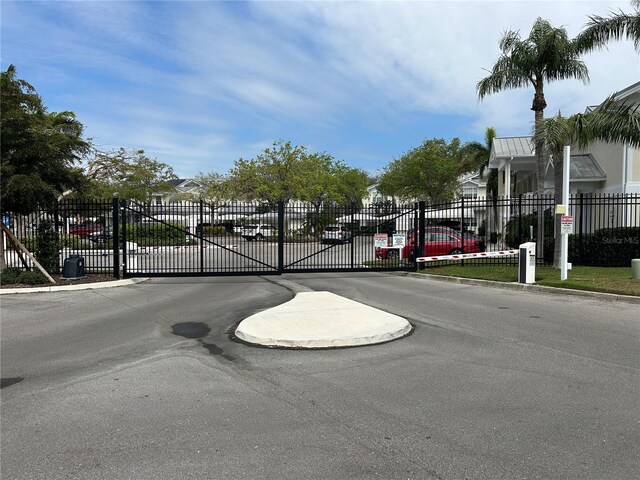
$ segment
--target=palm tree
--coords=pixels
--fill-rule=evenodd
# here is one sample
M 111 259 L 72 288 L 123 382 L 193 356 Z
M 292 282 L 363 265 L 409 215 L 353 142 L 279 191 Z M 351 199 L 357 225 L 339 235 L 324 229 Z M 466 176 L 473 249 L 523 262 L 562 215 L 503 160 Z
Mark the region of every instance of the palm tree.
M 631 3 L 635 10 L 634 14 L 628 14 L 621 11 L 618 13 L 612 13 L 607 17 L 595 16 L 590 16 L 586 27 L 576 38 L 576 44 L 579 51 L 586 52 L 604 48 L 610 40 L 618 40 L 625 38 L 633 41 L 636 50 L 640 51 L 640 0 L 632 0 Z
M 554 176 L 555 198 L 556 205 L 562 203 L 563 193 L 563 150 L 565 145 L 572 145 L 579 149 L 584 150 L 597 141 L 613 143 L 625 143 L 636 148 L 640 147 L 640 102 L 619 102 L 616 98 L 617 94 L 613 94 L 598 108 L 591 112 L 576 114 L 566 118 L 560 114 L 544 120 L 541 128 L 534 132 L 536 144 L 542 143 L 545 149 L 553 155 L 554 161 Z M 559 234 L 555 239 L 554 254 L 554 265 L 558 267 L 560 254 L 560 238 Z
M 463 155 L 467 158 L 466 162 L 476 167 L 481 177 L 483 176 L 486 170 L 488 170 L 486 185 L 487 196 L 491 198 L 494 212 L 494 223 L 497 219 L 498 178 L 497 169 L 489 169 L 489 164 L 491 149 L 493 141 L 496 136 L 496 130 L 492 127 L 488 127 L 485 132 L 485 139 L 484 144 L 479 142 L 468 142 L 463 149 Z M 487 225 L 493 231 L 496 225 Z
M 464 163 L 478 169 L 478 172 L 481 177 L 488 168 L 492 143 L 494 138 L 496 137 L 496 131 L 494 127 L 488 127 L 485 132 L 485 140 L 484 144 L 479 142 L 469 142 L 464 145 L 463 152 Z M 497 183 L 495 187 L 487 185 L 488 192 L 491 191 L 497 193 Z
M 556 28 L 548 21 L 538 17 L 534 24 L 528 38 L 522 39 L 519 32 L 508 31 L 503 34 L 499 44 L 502 52 L 488 76 L 477 83 L 477 92 L 480 99 L 490 94 L 509 89 L 523 88 L 531 86 L 535 89 L 531 110 L 534 114 L 536 132 L 541 127 L 544 116 L 544 110 L 547 105 L 544 93 L 545 84 L 553 81 L 574 78 L 587 83 L 589 79 L 587 66 L 579 59 L 579 54 L 572 40 L 568 36 L 565 28 Z M 545 153 L 541 144 L 536 144 L 536 170 L 537 190 L 539 194 L 544 193 Z

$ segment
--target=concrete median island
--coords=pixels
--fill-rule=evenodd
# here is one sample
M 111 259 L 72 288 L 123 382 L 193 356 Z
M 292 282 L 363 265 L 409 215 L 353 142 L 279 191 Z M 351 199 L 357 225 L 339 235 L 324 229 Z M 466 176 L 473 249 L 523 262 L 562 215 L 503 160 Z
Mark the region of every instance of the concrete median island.
M 412 326 L 406 319 L 342 297 L 328 292 L 303 292 L 297 294 L 291 301 L 251 316 L 241 322 L 235 330 L 235 336 L 240 340 L 247 343 L 270 347 L 312 349 L 319 348 L 332 348 L 358 346 L 382 343 L 403 337 L 412 332 Z

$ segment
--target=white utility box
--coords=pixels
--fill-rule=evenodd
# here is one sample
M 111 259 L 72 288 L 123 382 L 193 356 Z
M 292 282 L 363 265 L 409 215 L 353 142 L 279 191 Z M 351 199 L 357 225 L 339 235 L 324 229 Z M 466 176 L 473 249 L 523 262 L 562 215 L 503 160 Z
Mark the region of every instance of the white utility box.
M 536 251 L 536 242 L 528 242 L 520 245 L 519 248 L 518 281 L 520 283 L 530 284 L 535 282 Z

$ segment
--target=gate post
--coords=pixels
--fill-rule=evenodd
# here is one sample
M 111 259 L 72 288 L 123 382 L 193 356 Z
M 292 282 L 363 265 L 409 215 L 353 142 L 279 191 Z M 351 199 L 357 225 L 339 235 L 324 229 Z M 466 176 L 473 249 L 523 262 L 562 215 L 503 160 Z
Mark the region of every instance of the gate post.
M 460 238 L 461 244 L 460 248 L 463 254 L 465 253 L 464 242 L 464 229 L 465 221 L 464 223 L 465 217 L 465 198 L 462 194 L 461 201 L 460 224 Z M 464 257 L 459 264 L 464 267 Z
M 350 211 L 349 211 L 351 218 L 352 223 L 351 224 L 351 233 L 350 244 L 351 268 L 354 269 L 355 246 L 354 241 L 354 235 L 353 226 L 355 225 L 354 216 L 356 210 L 356 206 L 353 201 L 350 206 Z
M 126 209 L 127 201 L 123 200 L 121 204 L 122 214 L 122 222 L 123 226 L 122 239 L 122 253 L 123 251 L 122 260 L 122 266 L 123 278 L 127 278 L 127 235 L 126 228 L 127 220 Z
M 418 204 L 419 211 L 418 214 L 418 228 L 417 237 L 415 241 L 416 247 L 417 248 L 416 257 L 425 255 L 425 236 L 426 222 L 425 215 L 426 205 L 425 201 L 419 201 Z M 416 268 L 424 269 L 426 265 L 422 264 L 418 265 L 416 261 Z
M 118 195 L 119 194 L 115 193 L 112 200 L 112 225 L 113 223 L 112 232 L 113 238 L 112 242 L 113 254 L 113 275 L 116 279 L 120 279 L 120 275 L 119 236 L 119 202 Z
M 278 205 L 278 249 L 277 253 L 278 257 L 278 273 L 281 274 L 284 272 L 284 202 L 279 200 Z
M 203 219 L 204 215 L 203 209 L 204 210 L 203 200 L 201 197 L 199 204 L 199 224 L 200 228 L 199 239 L 198 236 L 198 225 L 195 229 L 196 237 L 199 242 L 200 258 L 200 273 L 204 273 L 204 223 Z M 212 218 L 210 218 L 209 222 L 213 226 Z

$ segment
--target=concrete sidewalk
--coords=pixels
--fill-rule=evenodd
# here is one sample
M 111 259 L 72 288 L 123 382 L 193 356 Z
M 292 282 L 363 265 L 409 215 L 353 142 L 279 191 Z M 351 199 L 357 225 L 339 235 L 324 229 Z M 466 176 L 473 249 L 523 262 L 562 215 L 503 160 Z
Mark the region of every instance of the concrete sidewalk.
M 289 302 L 256 314 L 242 321 L 236 329 L 235 336 L 242 341 L 252 344 L 273 347 L 306 349 L 348 347 L 382 343 L 403 337 L 411 333 L 413 327 L 408 321 L 402 318 L 328 292 L 300 292 Z
M 98 289 L 116 287 L 136 284 L 149 280 L 146 278 L 135 278 L 131 279 L 125 279 L 102 282 L 78 284 L 73 284 L 61 285 L 59 284 L 26 288 L 6 288 L 0 289 L 0 295 L 17 294 L 44 293 L 60 291 L 72 291 Z

